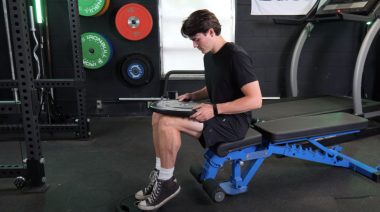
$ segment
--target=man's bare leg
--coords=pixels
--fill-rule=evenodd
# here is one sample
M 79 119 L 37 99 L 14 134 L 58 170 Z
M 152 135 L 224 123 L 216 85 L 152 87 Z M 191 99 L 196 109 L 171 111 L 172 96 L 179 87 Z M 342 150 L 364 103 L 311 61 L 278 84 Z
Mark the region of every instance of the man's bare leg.
M 146 199 L 142 201 L 138 204 L 138 208 L 142 210 L 153 210 L 160 207 L 179 193 L 181 188 L 173 175 L 176 158 L 181 145 L 181 131 L 195 138 L 199 138 L 203 129 L 203 123 L 192 120 L 188 118 L 184 118 L 153 114 L 152 119 L 154 143 L 155 147 L 156 155 L 160 157 L 161 165 L 158 178 L 155 183 L 150 195 L 148 195 Z
M 195 138 L 199 138 L 203 129 L 203 123 L 202 123 L 186 118 L 167 116 L 160 116 L 158 124 L 156 130 L 157 136 L 159 155 L 161 159 L 161 167 L 166 168 L 173 168 L 175 164 L 177 154 L 181 145 L 181 132 L 185 133 Z
M 158 113 L 155 113 L 155 111 L 152 115 L 152 126 L 153 142 L 155 154 L 157 158 L 160 158 L 159 149 L 159 144 L 158 127 L 159 121 L 162 116 L 163 118 L 163 115 Z

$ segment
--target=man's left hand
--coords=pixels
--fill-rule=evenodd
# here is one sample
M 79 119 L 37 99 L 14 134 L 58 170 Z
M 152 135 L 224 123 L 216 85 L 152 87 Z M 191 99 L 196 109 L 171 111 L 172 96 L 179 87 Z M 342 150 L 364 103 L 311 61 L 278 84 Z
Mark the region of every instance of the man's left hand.
M 192 115 L 191 114 L 190 118 L 196 120 L 200 122 L 203 122 L 208 120 L 214 117 L 214 115 L 213 106 L 210 104 L 206 104 L 203 103 L 196 105 L 193 109 L 197 111 Z

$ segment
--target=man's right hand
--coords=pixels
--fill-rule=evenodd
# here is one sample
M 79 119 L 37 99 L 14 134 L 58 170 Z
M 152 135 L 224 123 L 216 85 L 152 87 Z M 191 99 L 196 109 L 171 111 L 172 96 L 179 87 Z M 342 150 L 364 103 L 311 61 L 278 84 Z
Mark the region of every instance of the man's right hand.
M 190 93 L 186 93 L 184 94 L 183 94 L 177 97 L 177 100 L 180 101 L 188 101 L 192 100 L 192 94 Z

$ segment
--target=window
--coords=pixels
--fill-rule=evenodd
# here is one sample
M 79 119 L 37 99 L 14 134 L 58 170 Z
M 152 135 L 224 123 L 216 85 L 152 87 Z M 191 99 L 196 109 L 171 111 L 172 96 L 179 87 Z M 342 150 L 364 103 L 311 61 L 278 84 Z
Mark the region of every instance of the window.
M 180 31 L 183 21 L 194 11 L 200 9 L 208 9 L 216 15 L 222 26 L 222 30 L 221 35 L 228 41 L 234 42 L 235 22 L 235 0 L 206 0 L 208 1 L 200 0 L 159 0 L 160 40 L 161 62 L 161 75 L 162 77 L 168 72 L 172 70 L 204 70 L 203 63 L 203 54 L 198 50 L 193 48 L 192 40 L 183 38 Z

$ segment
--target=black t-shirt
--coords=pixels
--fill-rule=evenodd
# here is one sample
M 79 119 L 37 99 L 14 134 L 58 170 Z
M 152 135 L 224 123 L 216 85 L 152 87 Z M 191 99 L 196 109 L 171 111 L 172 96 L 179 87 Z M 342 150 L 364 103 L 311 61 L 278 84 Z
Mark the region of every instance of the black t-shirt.
M 222 103 L 232 101 L 245 95 L 241 92 L 241 87 L 250 82 L 256 81 L 257 79 L 255 73 L 254 75 L 252 60 L 242 48 L 232 43 L 227 43 L 215 54 L 209 53 L 204 56 L 205 76 L 206 84 L 208 91 L 209 97 L 212 103 Z
M 233 43 L 226 43 L 216 54 L 209 53 L 204 56 L 205 76 L 206 86 L 210 100 L 213 104 L 228 102 L 243 97 L 244 95 L 241 91 L 242 86 L 246 84 L 258 80 L 253 69 L 253 63 L 246 51 L 239 46 Z M 247 120 L 249 125 L 251 119 L 251 112 L 245 112 L 247 113 L 235 114 L 242 121 Z

